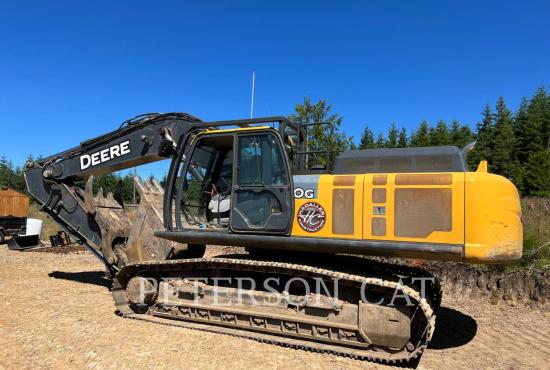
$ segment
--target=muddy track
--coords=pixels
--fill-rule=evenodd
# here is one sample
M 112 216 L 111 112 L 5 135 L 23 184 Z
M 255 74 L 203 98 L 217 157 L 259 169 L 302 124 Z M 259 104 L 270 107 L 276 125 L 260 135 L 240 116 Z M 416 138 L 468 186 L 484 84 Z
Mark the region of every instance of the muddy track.
M 0 349 L 0 368 L 179 368 L 183 367 L 202 368 L 294 368 L 298 366 L 312 368 L 391 368 L 386 366 L 329 355 L 284 348 L 233 337 L 159 325 L 151 323 L 126 320 L 115 315 L 108 281 L 102 278 L 102 266 L 90 255 L 82 252 L 63 255 L 31 252 L 19 253 L 0 248 L 0 335 L 2 342 Z M 438 315 L 435 334 L 428 349 L 419 362 L 418 368 L 428 369 L 483 368 L 547 368 L 550 356 L 550 312 L 547 306 L 542 308 L 512 307 L 506 304 L 492 305 L 485 300 L 462 299 L 458 294 L 444 295 L 443 306 Z

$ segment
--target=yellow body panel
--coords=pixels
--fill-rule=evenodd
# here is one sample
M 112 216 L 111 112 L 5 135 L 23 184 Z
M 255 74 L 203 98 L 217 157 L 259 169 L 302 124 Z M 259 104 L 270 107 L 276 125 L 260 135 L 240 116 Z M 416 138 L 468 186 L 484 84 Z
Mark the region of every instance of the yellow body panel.
M 295 214 L 292 232 L 292 236 L 310 236 L 328 238 L 363 239 L 362 226 L 362 220 L 363 216 L 362 212 L 363 194 L 363 175 L 352 176 L 356 178 L 353 185 L 334 185 L 334 178 L 339 177 L 343 178 L 347 176 L 320 175 L 318 183 L 318 193 L 315 199 L 295 199 Z M 333 208 L 333 189 L 348 189 L 354 191 L 354 205 L 353 209 L 349 210 L 353 215 L 353 233 L 349 234 L 337 234 L 333 232 L 334 215 Z M 321 205 L 326 212 L 326 221 L 324 227 L 314 233 L 307 232 L 299 225 L 297 213 L 301 206 L 310 202 L 315 202 Z
M 503 177 L 485 172 L 466 173 L 466 229 L 465 260 L 474 263 L 497 263 L 512 262 L 521 258 L 523 247 L 523 230 L 521 220 L 521 207 L 518 192 L 512 182 Z
M 453 244 L 464 244 L 464 173 L 452 173 L 452 182 L 448 185 L 395 185 L 396 174 L 387 174 L 387 185 L 373 185 L 373 175 L 365 175 L 365 183 L 364 181 L 365 194 L 370 194 L 374 188 L 385 188 L 387 196 L 386 207 L 386 236 L 376 236 L 371 234 L 371 221 L 372 217 L 381 217 L 373 215 L 373 207 L 381 204 L 372 202 L 372 196 L 365 197 L 364 206 L 364 239 L 401 241 L 434 243 Z M 404 237 L 396 236 L 395 229 L 395 189 L 410 189 L 412 188 L 417 189 L 440 189 L 442 188 L 451 190 L 452 208 L 451 221 L 452 226 L 450 231 L 433 231 L 424 238 Z M 376 174 L 379 176 L 384 174 Z
M 521 209 L 517 190 L 510 181 L 500 176 L 481 172 L 412 174 L 311 175 L 312 182 L 318 179 L 313 198 L 295 198 L 295 214 L 292 230 L 292 236 L 346 239 L 428 243 L 443 248 L 447 245 L 463 245 L 463 260 L 474 263 L 502 263 L 516 260 L 522 256 L 522 241 Z M 325 225 L 316 232 L 306 231 L 299 223 L 301 209 L 312 203 L 320 205 L 325 213 Z M 414 235 L 415 228 L 426 229 L 426 223 L 433 223 L 434 231 L 429 228 L 425 235 Z M 354 226 L 342 231 L 341 223 L 345 220 Z M 342 194 L 350 195 L 353 191 L 353 202 L 342 198 Z M 396 204 L 397 192 L 406 195 Z M 301 185 L 295 176 L 295 187 Z M 299 176 L 302 182 L 308 176 Z M 419 194 L 425 198 L 414 198 Z

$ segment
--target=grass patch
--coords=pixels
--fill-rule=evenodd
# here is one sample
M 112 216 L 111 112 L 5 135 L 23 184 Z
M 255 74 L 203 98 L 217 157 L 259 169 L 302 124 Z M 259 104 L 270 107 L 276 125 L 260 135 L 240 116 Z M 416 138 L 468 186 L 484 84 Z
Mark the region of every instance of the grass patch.
M 546 269 L 550 267 L 550 198 L 537 198 L 531 197 L 522 199 L 522 219 L 524 231 L 524 248 L 522 258 L 518 265 L 524 268 L 535 269 Z

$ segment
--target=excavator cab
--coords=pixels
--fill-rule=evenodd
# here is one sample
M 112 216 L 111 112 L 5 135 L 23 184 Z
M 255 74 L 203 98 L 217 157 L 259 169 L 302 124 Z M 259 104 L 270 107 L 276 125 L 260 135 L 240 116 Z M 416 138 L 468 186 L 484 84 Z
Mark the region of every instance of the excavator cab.
M 252 129 L 206 130 L 191 139 L 191 144 L 181 151 L 178 168 L 172 171 L 178 171 L 178 176 L 173 178 L 172 195 L 170 199 L 174 208 L 175 225 L 177 229 L 222 230 L 226 230 L 235 233 L 275 234 L 288 234 L 292 225 L 293 209 L 293 191 L 290 167 L 281 137 L 278 132 L 268 127 L 260 127 Z

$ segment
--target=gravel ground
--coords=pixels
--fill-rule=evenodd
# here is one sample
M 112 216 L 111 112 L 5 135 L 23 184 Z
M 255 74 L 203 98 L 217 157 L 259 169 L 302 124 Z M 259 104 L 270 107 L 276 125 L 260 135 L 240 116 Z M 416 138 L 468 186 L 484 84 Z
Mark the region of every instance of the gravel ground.
M 259 368 L 268 369 L 291 368 L 391 368 L 386 366 L 339 357 L 284 348 L 244 339 L 125 319 L 116 316 L 108 286 L 109 282 L 103 279 L 102 265 L 88 252 L 74 252 L 66 254 L 9 251 L 4 245 L 0 248 L 0 369 L 50 368 L 55 369 L 76 368 L 97 369 L 188 368 L 198 369 L 229 368 Z M 462 301 L 455 297 L 446 297 L 440 313 L 434 339 L 418 365 L 418 369 L 495 368 L 505 369 L 526 368 L 547 368 L 550 360 L 550 311 L 529 309 L 522 307 L 494 306 L 478 301 Z

